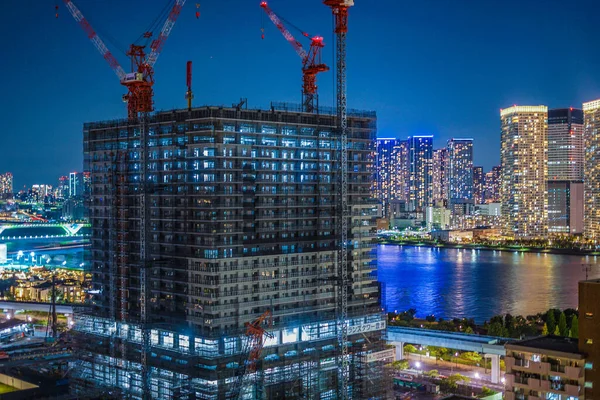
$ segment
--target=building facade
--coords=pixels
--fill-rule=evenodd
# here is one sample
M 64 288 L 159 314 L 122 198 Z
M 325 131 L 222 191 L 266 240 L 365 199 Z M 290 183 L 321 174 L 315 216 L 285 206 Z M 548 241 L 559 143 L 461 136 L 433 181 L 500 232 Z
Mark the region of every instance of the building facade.
M 554 400 L 582 400 L 589 397 L 583 395 L 585 382 L 584 373 L 585 355 L 579 352 L 577 339 L 552 336 L 543 336 L 541 337 L 505 344 L 506 352 L 505 363 L 506 367 L 505 380 L 505 400 L 537 400 L 541 399 Z
M 545 238 L 548 232 L 547 159 L 547 106 L 514 106 L 501 110 L 501 162 L 502 172 L 501 195 L 503 226 L 503 234 L 510 237 L 521 238 Z
M 485 175 L 485 180 L 484 199 L 485 203 L 500 203 L 500 189 L 502 177 L 501 170 L 501 166 L 494 166 L 491 171 L 487 172 Z
M 426 207 L 430 205 L 432 198 L 432 175 L 431 171 L 432 167 L 433 147 L 433 136 L 429 135 L 425 136 L 413 136 L 408 139 L 409 155 L 409 182 L 408 205 L 408 211 L 415 211 L 420 213 L 424 213 Z
M 0 174 L 0 198 L 5 198 L 3 199 L 12 198 L 13 196 L 13 177 L 12 173 L 8 172 L 4 174 Z
M 485 176 L 483 172 L 483 167 L 479 166 L 473 166 L 473 195 L 474 203 L 479 205 L 484 203 Z
M 395 200 L 406 203 L 409 196 L 410 179 L 409 156 L 409 144 L 408 140 L 398 140 L 396 145 L 393 150 L 393 170 L 392 174 L 393 178 L 393 186 L 392 199 Z
M 584 121 L 584 145 L 585 149 L 584 176 L 584 193 L 585 197 L 584 214 L 584 235 L 589 239 L 597 242 L 600 238 L 600 136 L 600 99 L 583 103 Z
M 566 234 L 583 234 L 584 201 L 583 194 L 584 159 L 583 114 L 582 109 L 567 108 L 548 110 L 548 227 L 549 233 Z
M 261 367 L 250 375 L 259 385 L 242 385 L 247 398 L 335 398 L 338 383 L 337 346 L 338 262 L 338 148 L 335 116 L 324 112 L 311 114 L 274 107 L 267 111 L 209 107 L 152 114 L 147 122 L 146 154 L 148 165 L 146 184 L 142 186 L 140 125 L 126 120 L 89 123 L 84 126 L 84 168 L 91 173 L 90 221 L 92 230 L 90 257 L 96 294 L 92 314 L 82 316 L 75 325 L 90 346 L 82 350 L 81 364 L 77 369 L 77 386 L 82 393 L 94 386 L 111 387 L 138 398 L 149 388 L 152 398 L 179 398 L 184 391 L 206 400 L 230 397 L 249 352 L 245 348 L 245 325 L 270 311 L 274 322 L 262 353 Z M 379 285 L 376 278 L 375 244 L 377 205 L 371 194 L 376 118 L 373 112 L 352 112 L 349 117 L 349 201 L 352 216 L 349 225 L 351 277 L 348 298 L 351 391 L 354 398 L 386 397 L 383 379 L 385 318 L 381 314 Z M 144 203 L 147 229 L 139 229 Z M 146 333 L 149 337 L 147 354 L 141 347 Z
M 376 197 L 382 205 L 383 209 L 383 216 L 389 216 L 389 204 L 396 190 L 395 188 L 396 184 L 395 179 L 397 175 L 396 171 L 397 167 L 394 156 L 395 154 L 394 150 L 398 142 L 397 139 L 381 138 L 376 140 L 376 170 L 377 174 L 376 183 Z
M 447 206 L 448 196 L 447 188 L 448 189 L 447 171 L 448 167 L 448 152 L 446 148 L 438 149 L 433 151 L 432 171 L 432 204 L 439 206 Z
M 461 204 L 473 204 L 473 139 L 450 139 L 447 144 L 448 162 L 448 175 L 447 179 L 448 185 L 448 196 L 450 205 Z
M 586 399 L 591 399 L 598 398 L 600 389 L 600 279 L 580 281 L 578 289 L 579 293 L 579 330 L 579 350 L 586 355 L 586 361 L 584 367 L 584 376 L 585 380 L 584 387 Z

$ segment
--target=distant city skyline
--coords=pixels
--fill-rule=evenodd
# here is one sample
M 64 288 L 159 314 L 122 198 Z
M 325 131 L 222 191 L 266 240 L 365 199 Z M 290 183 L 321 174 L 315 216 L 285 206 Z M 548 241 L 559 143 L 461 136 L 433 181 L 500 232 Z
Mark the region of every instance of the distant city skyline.
M 596 72 L 600 64 L 600 53 L 587 51 L 596 30 L 595 16 L 600 4 L 590 0 L 580 0 L 577 7 L 564 7 L 560 0 L 548 0 L 542 8 L 535 2 L 524 3 L 514 0 L 503 2 L 502 7 L 486 2 L 420 2 L 404 3 L 391 0 L 355 1 L 348 38 L 348 106 L 378 111 L 378 137 L 405 137 L 433 133 L 435 149 L 452 137 L 473 137 L 476 143 L 487 143 L 475 154 L 474 163 L 487 171 L 499 163 L 500 135 L 497 122 L 497 110 L 513 104 L 546 104 L 551 108 L 580 107 L 581 103 L 599 97 L 600 85 Z M 4 37 L 14 37 L 3 50 L 5 59 L 20 61 L 0 64 L 0 72 L 5 78 L 3 88 L 6 100 L 0 112 L 6 125 L 0 152 L 0 171 L 12 171 L 16 188 L 41 182 L 51 182 L 64 171 L 81 170 L 82 127 L 84 122 L 126 117 L 125 108 L 121 101 L 122 89 L 113 73 L 60 1 L 58 13 L 34 0 L 6 3 L 2 11 L 7 21 L 0 29 Z M 256 2 L 239 2 L 239 7 L 225 7 L 219 2 L 202 3 L 201 17 L 196 18 L 194 4 L 186 4 L 156 66 L 156 109 L 185 108 L 185 65 L 188 60 L 194 61 L 194 105 L 213 104 L 230 105 L 241 97 L 248 98 L 250 107 L 268 107 L 270 101 L 300 102 L 301 73 L 298 57 L 276 29 L 265 21 L 265 39 L 261 41 L 263 11 Z M 159 13 L 162 5 L 139 0 L 129 0 L 125 6 L 113 1 L 100 2 L 80 1 L 80 8 L 101 35 L 104 31 L 124 47 L 134 40 Z M 331 12 L 317 0 L 311 2 L 271 0 L 272 9 L 309 32 L 325 36 L 324 62 L 333 68 Z M 333 106 L 333 69 L 319 78 L 320 105 Z M 517 45 L 510 57 L 499 56 L 498 49 L 506 48 L 508 40 L 523 38 L 539 44 L 535 49 Z M 106 38 L 107 44 L 122 64 L 127 65 L 126 57 Z M 262 60 L 240 68 L 240 60 Z M 550 58 L 556 49 L 561 49 L 561 58 Z M 236 29 L 224 28 L 223 20 Z M 220 40 L 207 40 L 212 34 Z

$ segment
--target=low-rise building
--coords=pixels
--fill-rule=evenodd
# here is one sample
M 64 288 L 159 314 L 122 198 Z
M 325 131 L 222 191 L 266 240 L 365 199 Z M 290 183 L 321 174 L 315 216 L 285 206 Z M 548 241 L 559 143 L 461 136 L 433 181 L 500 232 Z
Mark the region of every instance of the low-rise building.
M 584 400 L 584 375 L 585 355 L 579 351 L 578 340 L 574 338 L 557 337 L 552 335 L 534 338 L 507 344 L 506 349 L 505 400 Z
M 450 227 L 451 219 L 451 212 L 449 209 L 442 207 L 426 207 L 426 225 L 428 230 L 437 229 L 446 229 Z
M 593 279 L 579 282 L 579 349 L 586 354 L 585 371 L 585 382 L 584 386 L 586 399 L 599 398 L 600 388 L 600 279 Z
M 430 232 L 431 238 L 437 240 L 444 242 L 457 242 L 455 243 L 464 242 L 471 242 L 473 239 L 473 231 L 467 230 L 439 230 Z

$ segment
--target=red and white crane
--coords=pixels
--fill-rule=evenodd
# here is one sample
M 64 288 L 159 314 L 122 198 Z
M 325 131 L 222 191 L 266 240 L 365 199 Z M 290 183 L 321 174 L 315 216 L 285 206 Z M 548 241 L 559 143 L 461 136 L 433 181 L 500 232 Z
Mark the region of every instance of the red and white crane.
M 302 97 L 303 108 L 305 112 L 313 113 L 318 107 L 318 97 L 317 92 L 318 88 L 316 82 L 317 74 L 328 71 L 329 67 L 322 62 L 322 50 L 324 46 L 323 38 L 319 36 L 313 36 L 310 38 L 311 42 L 308 52 L 304 49 L 302 45 L 290 32 L 286 27 L 279 16 L 269 7 L 267 1 L 263 1 L 259 4 L 265 11 L 273 23 L 281 32 L 285 38 L 292 46 L 302 60 L 302 72 L 303 76 Z M 304 37 L 311 37 L 305 32 L 301 32 Z
M 152 41 L 150 47 L 150 52 L 146 57 L 145 46 L 131 44 L 127 53 L 131 61 L 131 72 L 127 74 L 80 11 L 71 0 L 63 0 L 73 17 L 80 25 L 94 45 L 116 74 L 120 81 L 127 89 L 128 93 L 122 97 L 127 103 L 128 119 L 136 119 L 140 113 L 148 113 L 153 111 L 153 104 L 154 66 L 186 0 L 176 0 L 157 38 Z M 147 32 L 142 35 L 146 38 L 152 38 L 152 32 Z
M 140 357 L 142 381 L 142 399 L 151 399 L 150 371 L 148 360 L 151 346 L 147 307 L 148 297 L 147 272 L 151 265 L 148 242 L 149 238 L 149 189 L 147 183 L 148 176 L 147 165 L 147 134 L 148 116 L 154 109 L 153 93 L 154 77 L 154 66 L 175 23 L 186 0 L 176 0 L 167 17 L 158 36 L 150 43 L 150 53 L 146 56 L 145 45 L 131 44 L 126 54 L 130 58 L 131 72 L 126 73 L 84 16 L 71 0 L 63 0 L 73 17 L 78 22 L 89 38 L 116 74 L 121 84 L 127 88 L 128 92 L 123 96 L 123 100 L 127 102 L 128 119 L 140 125 L 140 145 L 139 154 L 140 172 L 138 194 L 139 192 L 139 283 L 140 326 L 142 335 L 141 355 Z M 150 40 L 153 36 L 153 32 L 145 32 L 141 37 Z M 111 286 L 111 294 L 117 293 L 117 289 Z M 122 274 L 121 279 L 126 283 L 126 275 Z M 127 269 L 127 264 L 121 264 L 122 269 Z M 121 287 L 122 297 L 127 292 Z M 126 310 L 121 308 L 121 313 L 125 316 Z M 126 305 L 126 300 L 121 302 Z

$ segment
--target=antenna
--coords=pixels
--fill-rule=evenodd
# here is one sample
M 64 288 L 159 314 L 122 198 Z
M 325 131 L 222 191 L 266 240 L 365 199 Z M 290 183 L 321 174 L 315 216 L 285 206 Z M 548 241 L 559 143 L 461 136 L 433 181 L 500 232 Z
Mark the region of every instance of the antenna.
M 188 61 L 187 64 L 186 76 L 187 90 L 185 98 L 187 99 L 188 109 L 188 111 L 191 111 L 192 105 L 192 100 L 194 97 L 192 91 L 192 61 Z
M 582 264 L 582 270 L 585 274 L 585 280 L 588 280 L 589 278 L 589 274 L 591 270 L 592 266 L 593 265 L 588 263 L 586 264 Z

